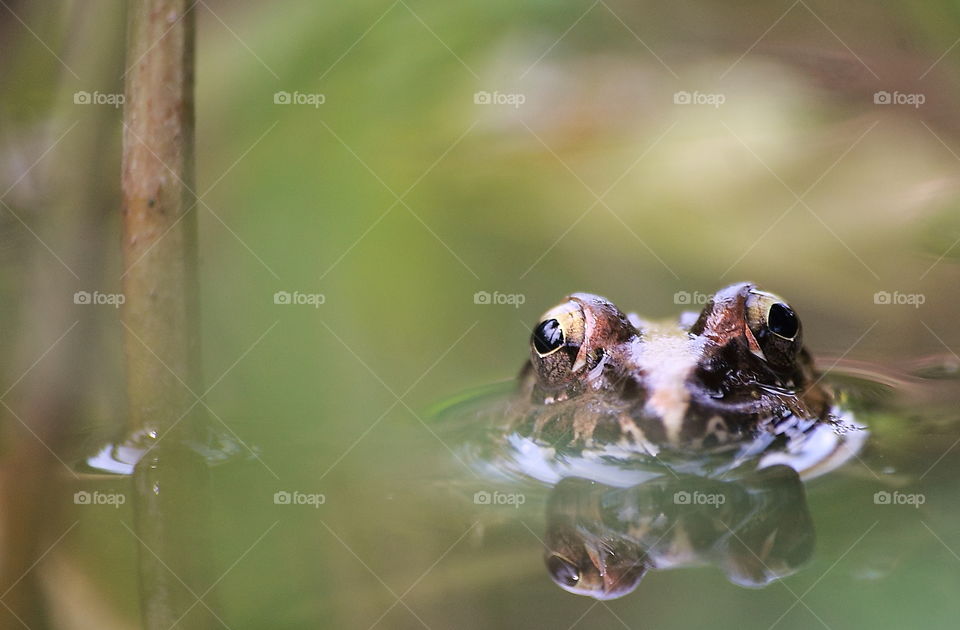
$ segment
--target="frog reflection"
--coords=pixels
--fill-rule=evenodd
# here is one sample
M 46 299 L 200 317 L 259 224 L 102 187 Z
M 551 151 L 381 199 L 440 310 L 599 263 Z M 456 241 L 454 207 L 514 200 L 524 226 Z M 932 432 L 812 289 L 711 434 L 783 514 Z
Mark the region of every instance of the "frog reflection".
M 604 599 L 618 598 L 634 590 L 648 571 L 710 564 L 719 567 L 731 581 L 742 586 L 759 587 L 795 572 L 813 553 L 814 531 L 800 477 L 792 467 L 778 465 L 756 471 L 736 481 L 713 480 L 693 475 L 665 475 L 629 488 L 615 488 L 582 478 L 567 477 L 553 488 L 548 502 L 545 561 L 549 574 L 558 585 L 573 593 Z

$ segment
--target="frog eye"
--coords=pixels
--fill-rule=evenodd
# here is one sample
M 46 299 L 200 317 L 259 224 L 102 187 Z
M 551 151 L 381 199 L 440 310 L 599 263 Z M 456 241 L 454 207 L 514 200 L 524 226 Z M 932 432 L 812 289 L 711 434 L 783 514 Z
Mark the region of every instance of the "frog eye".
M 542 357 L 546 356 L 560 349 L 564 341 L 564 335 L 559 320 L 551 318 L 543 321 L 534 329 L 532 336 L 532 342 L 537 353 Z
M 585 335 L 586 317 L 580 304 L 572 300 L 557 306 L 545 313 L 533 331 L 531 337 L 531 358 L 540 382 L 549 387 L 555 387 L 569 382 L 578 368 L 577 360 Z
M 571 348 L 575 350 L 580 346 L 584 339 L 586 318 L 583 309 L 579 303 L 571 300 L 555 307 L 543 315 L 540 322 L 535 328 L 531 336 L 531 343 L 534 351 L 538 357 L 545 358 L 555 353 L 562 348 Z
M 571 562 L 561 556 L 553 553 L 547 560 L 546 564 L 549 572 L 553 580 L 558 584 L 568 588 L 572 588 L 577 586 L 581 578 L 580 570 Z
M 546 312 L 533 330 L 531 337 L 531 361 L 539 383 L 543 387 L 554 390 L 576 383 L 578 378 L 584 377 L 597 367 L 611 349 L 620 343 L 638 334 L 625 315 L 611 303 L 597 296 L 581 293 L 568 296 L 566 301 Z
M 746 314 L 747 326 L 752 337 L 747 340 L 752 352 L 775 367 L 783 369 L 791 367 L 801 347 L 801 335 L 802 329 L 799 318 L 790 306 L 778 296 L 759 290 L 751 289 L 746 300 Z
M 799 321 L 793 310 L 786 304 L 782 302 L 776 302 L 770 305 L 767 314 L 767 326 L 771 332 L 785 339 L 791 340 L 795 338 L 799 331 Z

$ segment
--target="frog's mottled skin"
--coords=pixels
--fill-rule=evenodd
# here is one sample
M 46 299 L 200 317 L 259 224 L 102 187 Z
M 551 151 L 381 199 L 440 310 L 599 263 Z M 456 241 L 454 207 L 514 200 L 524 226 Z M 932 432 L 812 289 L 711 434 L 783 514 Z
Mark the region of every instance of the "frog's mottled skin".
M 787 418 L 812 423 L 828 418 L 832 396 L 815 375 L 810 356 L 803 346 L 799 319 L 779 297 L 762 291 L 749 283 L 740 283 L 717 292 L 698 316 L 689 312 L 676 323 L 652 323 L 624 313 L 606 299 L 579 292 L 546 313 L 532 336 L 531 358 L 521 373 L 519 402 L 513 411 L 520 420 L 517 430 L 552 444 L 576 446 L 616 443 L 632 445 L 711 446 L 774 427 Z

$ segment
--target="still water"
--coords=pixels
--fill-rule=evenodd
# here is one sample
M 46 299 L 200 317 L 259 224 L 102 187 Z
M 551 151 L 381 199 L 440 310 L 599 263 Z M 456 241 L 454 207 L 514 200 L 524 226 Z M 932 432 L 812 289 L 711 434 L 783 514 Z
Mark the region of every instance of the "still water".
M 747 446 L 726 452 L 638 454 L 606 449 L 556 449 L 512 431 L 517 385 L 509 381 L 460 395 L 387 429 L 359 463 L 369 467 L 358 484 L 356 463 L 337 476 L 335 461 L 281 468 L 282 480 L 274 479 L 268 462 L 278 450 L 309 460 L 309 446 L 263 442 L 248 451 L 221 429 L 217 452 L 190 444 L 212 467 L 209 531 L 218 539 L 216 548 L 191 550 L 213 562 L 210 609 L 197 605 L 188 613 L 218 624 L 211 610 L 230 607 L 229 627 L 527 627 L 682 628 L 709 622 L 713 627 L 764 628 L 949 626 L 959 611 L 946 591 L 959 579 L 953 548 L 958 512 L 953 480 L 958 471 L 956 360 L 933 355 L 904 372 L 840 361 L 832 366 L 828 385 L 838 390 L 845 423 L 859 427 L 838 435 L 833 426 L 809 434 L 789 449 Z M 86 541 L 108 536 L 115 545 L 75 548 L 76 558 L 98 568 L 96 582 L 115 598 L 131 590 L 137 549 L 129 503 L 133 489 L 123 476 L 96 475 L 88 466 L 81 486 L 90 498 L 78 507 Z M 123 475 L 125 463 L 142 457 L 130 443 L 90 458 L 89 462 Z M 158 519 L 173 517 L 183 503 L 174 501 Z

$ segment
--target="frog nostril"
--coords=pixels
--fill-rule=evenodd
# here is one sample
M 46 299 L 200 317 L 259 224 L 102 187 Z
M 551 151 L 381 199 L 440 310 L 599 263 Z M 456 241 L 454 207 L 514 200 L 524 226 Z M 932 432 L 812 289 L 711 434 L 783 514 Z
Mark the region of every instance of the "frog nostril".
M 551 319 L 541 322 L 535 329 L 532 336 L 535 349 L 542 356 L 557 350 L 564 342 L 563 332 L 559 322 L 555 319 Z

